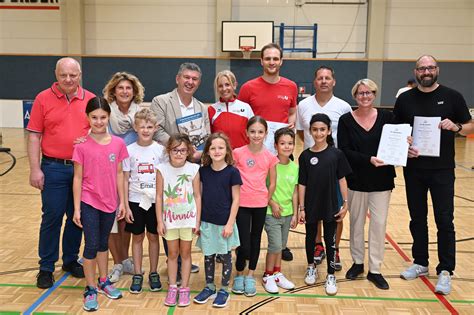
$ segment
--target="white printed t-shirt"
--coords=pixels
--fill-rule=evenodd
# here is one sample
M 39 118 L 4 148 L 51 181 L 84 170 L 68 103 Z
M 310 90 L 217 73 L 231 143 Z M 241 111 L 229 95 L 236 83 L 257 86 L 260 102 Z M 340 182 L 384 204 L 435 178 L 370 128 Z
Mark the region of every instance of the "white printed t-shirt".
M 321 106 L 317 103 L 315 95 L 312 95 L 299 102 L 297 109 L 296 130 L 304 130 L 304 149 L 314 146 L 314 141 L 309 131 L 309 124 L 313 115 L 319 113 L 327 114 L 331 120 L 332 137 L 334 141 L 337 148 L 337 130 L 339 118 L 344 114 L 352 111 L 351 106 L 343 100 L 333 95 L 331 99 L 323 106 Z

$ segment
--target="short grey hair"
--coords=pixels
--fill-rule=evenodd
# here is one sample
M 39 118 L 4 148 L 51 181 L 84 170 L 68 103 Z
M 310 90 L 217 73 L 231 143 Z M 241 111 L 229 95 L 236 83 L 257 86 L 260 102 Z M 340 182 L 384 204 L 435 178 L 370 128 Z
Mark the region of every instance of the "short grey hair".
M 177 75 L 181 75 L 184 71 L 188 70 L 189 71 L 195 71 L 199 73 L 199 74 L 201 78 L 202 74 L 200 67 L 197 64 L 193 63 L 185 62 L 187 63 L 182 63 L 179 68 Z

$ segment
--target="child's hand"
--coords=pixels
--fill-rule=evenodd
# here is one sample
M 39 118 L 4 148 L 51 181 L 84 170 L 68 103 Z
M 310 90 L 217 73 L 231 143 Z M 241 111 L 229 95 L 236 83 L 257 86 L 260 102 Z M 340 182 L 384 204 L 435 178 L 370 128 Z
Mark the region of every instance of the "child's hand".
M 81 217 L 80 208 L 79 210 L 75 211 L 77 210 L 74 211 L 73 220 L 73 221 L 78 227 L 83 228 L 83 227 L 81 223 Z
M 374 165 L 376 167 L 384 166 L 386 165 L 383 160 L 376 158 L 378 157 L 372 156 L 370 159 L 370 163 Z
M 344 218 L 347 212 L 347 207 L 345 202 L 344 204 L 340 209 L 340 210 L 334 217 L 336 218 L 336 222 L 340 222 L 343 221 Z
M 165 236 L 166 232 L 166 227 L 164 225 L 163 221 L 159 221 L 158 224 L 157 228 L 158 232 L 159 235 L 163 237 Z
M 120 204 L 119 207 L 117 215 L 117 221 L 124 219 L 126 212 L 125 206 L 122 204 Z
M 194 227 L 193 229 L 193 233 L 198 236 L 200 235 L 200 222 L 197 222 L 196 225 L 195 229 Z
M 131 224 L 135 221 L 134 220 L 133 214 L 130 208 L 128 206 L 127 208 L 125 217 L 125 221 L 130 224 Z
M 305 216 L 305 211 L 299 211 L 298 218 L 299 225 L 300 224 L 304 224 L 306 223 Z
M 270 201 L 269 204 L 271 206 L 272 212 L 272 216 L 276 218 L 280 218 L 282 210 L 279 204 L 273 201 Z
M 87 136 L 81 136 L 83 137 L 79 137 L 74 140 L 73 144 L 79 144 L 83 143 L 87 141 Z
M 227 238 L 231 236 L 233 232 L 233 225 L 226 224 L 222 232 L 222 236 L 225 238 Z
M 297 227 L 298 223 L 298 219 L 297 215 L 293 215 L 290 223 L 290 227 L 291 229 L 295 229 Z

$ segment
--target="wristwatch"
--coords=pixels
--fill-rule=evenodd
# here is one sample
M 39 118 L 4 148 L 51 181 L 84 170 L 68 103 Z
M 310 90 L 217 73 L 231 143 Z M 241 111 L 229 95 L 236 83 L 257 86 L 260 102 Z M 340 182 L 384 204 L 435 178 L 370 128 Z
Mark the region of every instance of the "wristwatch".
M 455 124 L 458 128 L 458 132 L 457 130 L 456 133 L 459 133 L 462 129 L 463 128 L 461 123 L 457 123 Z

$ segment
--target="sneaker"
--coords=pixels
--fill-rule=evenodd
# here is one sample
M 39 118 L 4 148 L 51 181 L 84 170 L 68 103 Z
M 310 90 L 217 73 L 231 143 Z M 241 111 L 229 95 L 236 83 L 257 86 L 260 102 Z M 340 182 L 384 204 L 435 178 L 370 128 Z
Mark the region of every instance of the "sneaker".
M 70 263 L 62 266 L 62 270 L 66 272 L 70 272 L 73 277 L 78 278 L 83 278 L 85 277 L 83 269 L 83 266 L 76 261 L 74 261 Z
M 216 298 L 216 291 L 211 289 L 210 288 L 206 286 L 193 300 L 195 303 L 202 304 L 206 303 L 207 301 L 211 299 L 211 300 Z
M 382 275 L 380 274 L 376 274 L 369 272 L 367 275 L 367 280 L 371 281 L 376 287 L 383 290 L 387 290 L 389 289 L 389 285 Z
M 53 273 L 48 271 L 42 270 L 41 269 L 37 275 L 37 284 L 36 284 L 38 288 L 45 289 L 49 288 L 53 286 L 55 281 L 54 278 Z
M 317 271 L 315 267 L 308 267 L 306 271 L 304 282 L 308 285 L 312 285 L 316 283 L 317 273 Z
M 179 290 L 179 294 L 178 307 L 184 307 L 190 305 L 190 288 L 188 287 L 184 287 L 186 288 L 180 288 Z
M 274 274 L 276 285 L 281 288 L 287 290 L 291 290 L 295 288 L 295 284 L 290 281 L 280 272 Z
M 342 264 L 340 260 L 339 249 L 336 249 L 336 256 L 335 260 L 334 269 L 336 271 L 341 271 L 342 269 Z
M 353 263 L 353 264 L 349 270 L 347 272 L 345 276 L 345 278 L 351 280 L 355 280 L 358 276 L 364 272 L 364 264 L 359 264 Z
M 275 294 L 279 292 L 278 286 L 277 286 L 274 275 L 267 275 L 262 278 L 262 283 L 264 288 L 268 293 Z
M 98 284 L 98 292 L 103 294 L 107 296 L 108 298 L 113 299 L 118 299 L 122 298 L 122 295 L 120 291 L 114 287 L 108 278 L 107 279 L 106 281 L 101 283 L 99 279 Z
M 337 290 L 336 277 L 333 275 L 328 275 L 326 280 L 325 287 L 326 294 L 332 296 L 337 294 Z
M 223 289 L 220 289 L 218 292 L 216 297 L 213 303 L 213 307 L 220 308 L 222 308 L 226 306 L 230 298 L 229 295 L 229 293 Z
M 132 258 L 130 258 L 132 257 L 128 258 L 123 261 L 122 260 L 123 269 L 123 273 L 134 275 L 135 273 L 134 268 L 134 264 Z
M 438 280 L 435 288 L 435 292 L 439 294 L 446 295 L 450 294 L 451 290 L 451 276 L 449 272 L 445 270 L 443 270 L 438 276 Z
M 283 249 L 281 254 L 282 260 L 287 261 L 292 261 L 293 259 L 293 255 L 289 248 L 285 247 L 287 248 Z
M 235 276 L 234 278 L 234 282 L 231 291 L 236 294 L 243 294 L 244 292 L 244 276 Z
M 200 269 L 199 266 L 192 264 L 191 267 L 191 273 L 198 273 Z
M 159 291 L 162 289 L 162 285 L 160 279 L 160 277 L 157 272 L 151 272 L 149 275 L 149 279 L 150 291 L 157 292 L 155 291 Z
M 251 276 L 246 276 L 244 282 L 244 295 L 248 297 L 251 297 L 256 295 L 256 283 L 255 278 Z
M 400 274 L 400 278 L 407 280 L 412 280 L 417 278 L 420 276 L 427 276 L 429 272 L 427 271 L 429 271 L 428 267 L 423 266 L 416 264 L 414 264 L 408 268 Z
M 83 296 L 84 296 L 83 305 L 83 309 L 86 311 L 90 312 L 98 310 L 99 304 L 98 306 L 97 296 L 97 292 L 96 288 L 93 288 L 89 286 L 86 286 Z
M 169 287 L 167 295 L 165 299 L 164 304 L 167 306 L 175 306 L 177 303 L 178 288 L 176 287 Z
M 112 269 L 108 276 L 109 279 L 111 283 L 115 283 L 119 281 L 121 276 L 123 273 L 123 265 L 121 264 L 115 264 Z
M 324 246 L 321 244 L 317 244 L 315 248 L 314 257 L 314 263 L 317 265 L 321 264 L 322 260 L 326 257 Z
M 141 275 L 134 275 L 132 278 L 132 283 L 128 291 L 134 294 L 138 294 L 142 292 L 143 280 L 143 276 Z

